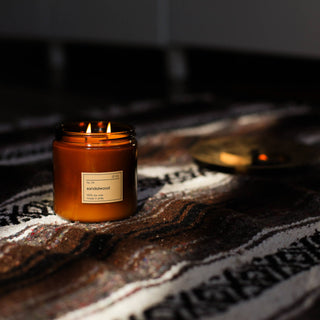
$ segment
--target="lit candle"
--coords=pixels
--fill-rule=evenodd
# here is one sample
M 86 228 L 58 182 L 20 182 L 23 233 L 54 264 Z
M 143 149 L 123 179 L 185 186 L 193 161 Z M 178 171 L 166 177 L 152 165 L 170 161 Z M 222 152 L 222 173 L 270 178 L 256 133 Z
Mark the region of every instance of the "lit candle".
M 135 212 L 137 204 L 137 147 L 134 128 L 128 125 L 116 123 L 110 123 L 107 130 L 107 123 L 103 121 L 94 121 L 90 122 L 73 122 L 59 125 L 53 147 L 54 183 L 54 209 L 57 214 L 64 218 L 72 221 L 95 222 L 122 219 L 130 216 Z

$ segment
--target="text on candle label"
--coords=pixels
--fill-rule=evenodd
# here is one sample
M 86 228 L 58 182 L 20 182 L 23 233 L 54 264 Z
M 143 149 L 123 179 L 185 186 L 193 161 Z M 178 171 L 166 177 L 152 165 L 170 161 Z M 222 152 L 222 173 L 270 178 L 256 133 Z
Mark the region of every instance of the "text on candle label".
M 82 199 L 82 203 L 93 203 L 91 204 L 118 202 L 123 200 L 123 171 L 116 171 L 112 172 L 82 172 L 81 175 Z

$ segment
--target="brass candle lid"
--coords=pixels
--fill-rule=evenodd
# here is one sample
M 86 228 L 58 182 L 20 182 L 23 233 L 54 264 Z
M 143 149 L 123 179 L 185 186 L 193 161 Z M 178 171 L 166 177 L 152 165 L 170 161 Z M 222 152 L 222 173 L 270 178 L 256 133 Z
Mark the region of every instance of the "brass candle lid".
M 293 168 L 309 165 L 315 162 L 318 158 L 318 154 L 314 148 L 292 141 L 284 140 L 274 137 L 270 138 L 259 136 L 231 136 L 226 137 L 212 138 L 200 141 L 191 147 L 190 151 L 193 158 L 199 162 L 204 164 L 223 168 L 240 172 L 245 172 L 259 170 L 265 170 Z

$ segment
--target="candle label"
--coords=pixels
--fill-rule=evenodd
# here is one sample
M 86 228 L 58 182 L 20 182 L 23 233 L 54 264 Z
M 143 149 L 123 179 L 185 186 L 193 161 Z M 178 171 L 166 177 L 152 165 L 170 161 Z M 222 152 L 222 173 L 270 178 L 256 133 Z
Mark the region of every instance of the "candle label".
M 115 171 L 113 172 L 99 172 L 95 173 L 91 172 L 82 172 L 82 203 L 89 203 L 93 204 L 118 202 L 123 200 L 123 171 Z

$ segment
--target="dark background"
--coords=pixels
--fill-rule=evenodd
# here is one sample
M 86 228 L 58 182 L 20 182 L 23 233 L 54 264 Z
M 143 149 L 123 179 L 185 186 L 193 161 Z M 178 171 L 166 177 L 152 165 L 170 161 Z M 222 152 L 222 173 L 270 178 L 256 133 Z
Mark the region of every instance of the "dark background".
M 283 1 L 280 8 L 273 0 L 267 8 L 260 9 L 248 0 L 241 7 L 237 2 L 199 1 L 196 5 L 189 1 L 137 1 L 136 6 L 147 10 L 136 13 L 128 1 L 120 0 L 118 9 L 116 2 L 96 0 L 90 3 L 69 1 L 67 8 L 57 9 L 50 0 L 46 5 L 33 0 L 27 8 L 21 0 L 0 5 L 0 98 L 2 122 L 19 116 L 65 112 L 76 112 L 87 108 L 103 106 L 116 102 L 125 104 L 131 101 L 154 99 L 171 99 L 174 95 L 201 93 L 211 93 L 220 99 L 234 101 L 260 101 L 304 103 L 318 105 L 320 101 L 319 89 L 320 51 L 315 43 L 319 39 L 317 26 L 318 16 L 314 13 L 318 6 L 315 1 L 303 6 L 296 1 Z M 172 52 L 178 55 L 178 60 L 168 58 Z M 50 13 L 50 28 L 46 17 L 43 12 Z M 41 25 L 44 21 L 49 30 L 43 31 Z M 40 16 L 40 20 L 35 23 L 34 17 Z M 156 32 L 152 29 L 156 18 Z M 145 38 L 139 39 L 147 30 Z M 178 64 L 183 63 L 182 71 Z M 158 10 L 163 13 L 159 18 Z M 222 16 L 221 21 L 216 19 Z

